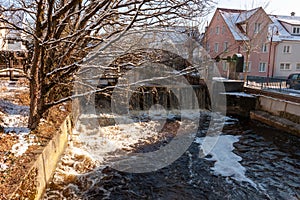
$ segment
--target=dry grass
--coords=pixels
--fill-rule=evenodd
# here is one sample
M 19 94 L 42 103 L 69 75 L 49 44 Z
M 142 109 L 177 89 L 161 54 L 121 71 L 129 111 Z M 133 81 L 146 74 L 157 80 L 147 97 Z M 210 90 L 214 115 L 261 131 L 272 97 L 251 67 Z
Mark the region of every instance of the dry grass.
M 11 152 L 12 146 L 18 142 L 18 136 L 14 134 L 8 134 L 3 132 L 3 127 L 0 126 L 0 163 L 6 164 L 9 168 L 0 172 L 0 199 L 2 200 L 9 199 L 10 196 L 23 181 L 26 181 L 25 177 L 31 167 L 33 163 L 40 153 L 42 148 L 49 142 L 55 132 L 59 129 L 60 125 L 69 113 L 71 106 L 68 104 L 56 106 L 49 110 L 48 115 L 45 121 L 41 123 L 36 131 L 30 133 L 30 135 L 35 135 L 35 143 L 39 145 L 34 145 L 30 146 L 27 150 L 22 156 L 18 157 L 14 156 Z M 1 97 L 3 99 L 19 105 L 29 105 L 30 101 L 29 94 L 29 90 L 23 90 L 15 93 L 14 92 L 14 96 L 10 95 L 4 95 Z M 28 80 L 23 79 L 15 83 L 19 86 L 23 86 L 28 84 Z M 7 92 L 7 87 L 0 87 L 0 92 Z M 1 122 L 3 115 L 1 115 L 1 107 L 0 109 L 0 122 Z M 65 110 L 60 108 L 64 106 Z M 19 197 L 19 199 L 23 199 L 23 197 Z

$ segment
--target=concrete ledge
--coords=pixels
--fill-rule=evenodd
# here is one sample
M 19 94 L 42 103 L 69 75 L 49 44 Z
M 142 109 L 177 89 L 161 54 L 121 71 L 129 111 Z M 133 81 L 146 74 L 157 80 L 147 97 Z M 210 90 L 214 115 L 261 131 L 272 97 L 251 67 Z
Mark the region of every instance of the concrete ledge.
M 44 192 L 46 185 L 49 181 L 52 176 L 58 162 L 67 145 L 68 137 L 72 130 L 71 121 L 70 117 L 68 116 L 61 125 L 59 130 L 54 134 L 52 138 L 47 145 L 33 153 L 37 155 L 36 160 L 31 162 L 28 172 L 24 178 L 21 182 L 19 186 L 15 191 L 10 197 L 10 199 L 36 199 L 36 200 L 40 199 Z
M 295 135 L 300 136 L 300 124 L 296 123 L 293 122 L 287 119 L 279 117 L 280 116 L 275 116 L 263 111 L 251 111 L 250 114 L 250 118 L 264 123 L 279 129 L 290 133 Z
M 300 103 L 293 102 L 266 96 L 260 96 L 259 95 L 258 100 L 257 110 L 265 111 L 276 116 L 278 116 L 284 118 L 285 118 L 296 123 L 299 123 L 300 121 L 300 112 L 299 114 L 300 107 Z

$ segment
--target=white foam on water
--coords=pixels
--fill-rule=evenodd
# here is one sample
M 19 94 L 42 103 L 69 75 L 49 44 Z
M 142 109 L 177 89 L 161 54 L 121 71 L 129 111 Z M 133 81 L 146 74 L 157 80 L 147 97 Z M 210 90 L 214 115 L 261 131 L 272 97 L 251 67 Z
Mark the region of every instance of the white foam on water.
M 159 130 L 162 125 L 159 121 L 151 121 L 143 123 L 141 122 L 136 122 L 128 124 L 121 124 L 110 126 L 95 127 L 94 129 L 87 128 L 88 125 L 78 124 L 77 132 L 75 129 L 75 134 L 77 134 L 78 140 L 81 143 L 80 148 L 85 151 L 90 153 L 94 159 L 102 162 L 104 157 L 109 153 L 114 152 L 118 150 L 125 150 L 123 149 L 131 150 L 132 148 L 131 146 L 142 141 L 146 141 L 150 137 L 158 137 Z
M 211 155 L 211 158 L 205 158 L 208 160 L 215 161 L 214 165 L 211 169 L 215 175 L 220 175 L 225 177 L 229 177 L 237 181 L 242 182 L 246 182 L 250 183 L 253 187 L 257 188 L 257 185 L 250 179 L 245 176 L 246 168 L 241 165 L 240 162 L 242 158 L 234 153 L 233 152 L 234 148 L 233 144 L 239 141 L 240 136 L 226 135 L 222 135 L 218 136 L 212 137 L 209 136 L 200 138 L 196 138 L 195 142 L 199 144 L 200 152 L 205 155 Z M 214 145 L 212 149 L 211 145 Z M 217 140 L 216 144 L 214 142 Z M 206 140 L 204 143 L 204 139 Z
M 143 142 L 147 142 L 149 138 L 159 138 L 161 130 L 165 124 L 168 118 L 174 117 L 180 113 L 182 120 L 187 119 L 197 119 L 200 115 L 200 110 L 195 110 L 175 111 L 169 112 L 159 107 L 158 109 L 154 108 L 148 113 L 141 114 L 139 115 L 150 119 L 145 122 L 137 122 L 125 116 L 120 116 L 106 115 L 117 120 L 117 125 L 100 126 L 95 118 L 99 119 L 99 116 L 103 117 L 105 115 L 85 114 L 79 117 L 79 120 L 74 131 L 74 135 L 77 135 L 77 139 L 81 144 L 80 148 L 91 154 L 93 158 L 101 162 L 107 154 L 119 150 L 125 150 L 123 153 L 131 150 L 133 145 Z M 191 129 L 196 125 L 191 123 L 191 124 L 183 128 L 186 130 Z M 183 122 L 177 121 L 180 126 Z

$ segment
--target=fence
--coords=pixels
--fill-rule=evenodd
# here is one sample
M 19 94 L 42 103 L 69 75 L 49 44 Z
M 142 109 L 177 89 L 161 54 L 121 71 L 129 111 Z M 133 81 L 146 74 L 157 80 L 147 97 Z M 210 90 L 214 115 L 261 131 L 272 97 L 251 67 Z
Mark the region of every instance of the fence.
M 278 78 L 265 77 L 255 76 L 247 76 L 247 79 L 246 86 L 264 90 L 271 90 L 281 92 L 288 91 L 288 89 L 286 83 L 286 79 Z

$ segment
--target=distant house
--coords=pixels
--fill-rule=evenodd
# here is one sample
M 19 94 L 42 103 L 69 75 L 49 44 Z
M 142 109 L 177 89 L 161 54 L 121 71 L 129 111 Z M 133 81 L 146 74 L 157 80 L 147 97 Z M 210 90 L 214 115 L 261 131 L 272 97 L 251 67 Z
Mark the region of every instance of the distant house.
M 24 44 L 24 36 L 20 31 L 9 29 L 0 29 L 0 51 L 22 51 L 26 50 L 26 48 Z M 21 28 L 24 26 L 22 24 L 24 20 L 24 13 L 20 11 L 15 11 L 13 12 L 7 12 L 3 14 L 1 16 L 9 22 Z M 0 27 L 11 27 L 8 23 L 0 22 Z
M 218 56 L 222 59 L 237 53 L 244 55 L 246 61 L 248 57 L 248 66 L 247 75 L 266 76 L 267 74 L 267 67 L 269 58 L 268 49 L 268 31 L 269 25 L 273 22 L 261 7 L 250 10 L 239 10 L 233 9 L 217 8 L 212 19 L 207 28 L 202 42 L 212 59 Z M 221 60 L 217 65 L 220 75 L 227 78 L 229 73 L 228 62 L 225 60 Z M 239 77 L 243 76 L 242 72 Z M 244 66 L 246 66 L 245 62 Z
M 270 53 L 274 59 L 271 62 L 271 72 L 270 76 L 279 77 L 286 77 L 290 74 L 295 72 L 300 73 L 300 58 L 299 54 L 300 50 L 300 17 L 295 16 L 293 12 L 291 16 L 283 16 L 269 15 L 273 22 L 270 26 L 271 33 L 272 39 L 272 46 L 274 46 L 274 51 Z
M 0 14 L 0 27 L 1 27 L 0 32 L 0 69 L 12 67 L 17 68 L 22 68 L 24 64 L 26 58 L 27 52 L 27 50 L 24 42 L 25 40 L 24 34 L 20 31 L 12 29 L 12 24 L 15 26 L 22 28 L 24 20 L 24 13 L 20 11 L 16 11 L 12 12 L 7 12 Z M 5 23 L 8 22 L 10 23 Z

